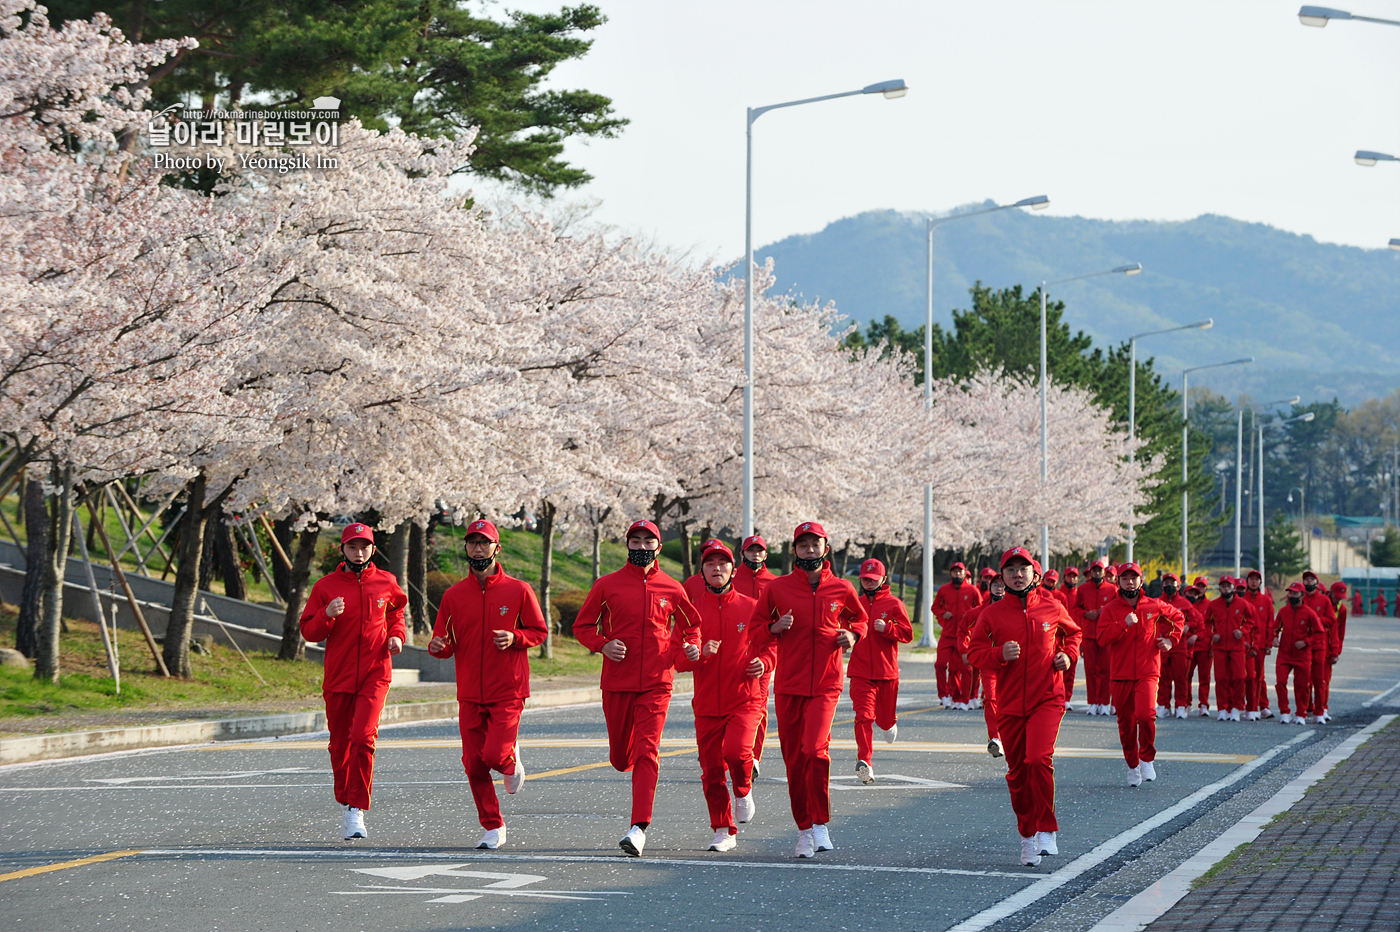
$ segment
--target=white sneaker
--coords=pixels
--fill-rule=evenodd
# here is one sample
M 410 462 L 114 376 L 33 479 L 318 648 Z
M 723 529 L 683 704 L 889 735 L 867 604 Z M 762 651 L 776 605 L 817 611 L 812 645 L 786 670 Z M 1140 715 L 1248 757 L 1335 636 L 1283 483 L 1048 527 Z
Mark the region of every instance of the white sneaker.
M 1128 769 L 1127 780 L 1127 784 L 1131 787 L 1135 788 L 1140 786 L 1143 782 L 1143 778 L 1140 765 L 1139 767 L 1133 767 Z
M 1023 866 L 1038 866 L 1042 860 L 1039 851 L 1038 836 L 1021 837 L 1021 848 L 1020 861 Z
M 1229 717 L 1229 721 L 1237 723 L 1241 721 L 1241 712 L 1237 709 L 1231 709 Z
M 1074 705 L 1070 702 L 1066 702 L 1065 709 L 1067 713 L 1074 711 Z
M 1315 715 L 1314 718 L 1314 724 L 1325 724 L 1325 719 L 1324 715 Z
M 975 710 L 979 710 L 983 708 L 983 702 L 981 698 L 974 698 L 971 702 L 971 707 Z
M 795 857 L 800 859 L 805 858 L 813 858 L 816 852 L 815 843 L 813 837 L 813 832 L 810 830 L 799 830 L 795 853 Z
M 1255 711 L 1249 711 L 1246 716 L 1246 719 L 1251 722 L 1258 721 L 1260 720 L 1259 712 Z
M 1039 853 L 1043 855 L 1058 856 L 1057 837 L 1057 832 L 1039 832 L 1036 837 Z
M 963 702 L 955 702 L 953 706 L 955 710 L 962 711 L 969 711 L 969 707 L 967 703 Z
M 870 764 L 864 761 L 858 761 L 855 769 L 858 778 L 862 784 L 869 785 L 875 783 L 875 778 L 873 770 Z
M 1155 766 L 1153 762 L 1147 761 L 1141 761 L 1139 766 L 1141 775 L 1144 781 L 1155 781 L 1156 777 Z
M 1217 721 L 1221 721 L 1223 722 L 1229 720 L 1230 714 L 1227 710 L 1221 709 L 1218 714 Z
M 343 813 L 343 839 L 348 840 L 356 838 L 368 838 L 362 810 L 354 807 L 347 806 Z
M 1275 717 L 1275 714 L 1271 708 L 1267 706 L 1260 711 L 1260 719 L 1267 719 Z
M 634 824 L 619 842 L 620 848 L 630 857 L 640 857 L 644 849 L 646 838 L 645 832 L 639 827 Z
M 1292 716 L 1291 713 L 1285 712 L 1280 715 L 1280 722 L 1284 724 L 1290 724 L 1292 720 Z
M 898 733 L 898 724 L 896 723 L 889 729 L 880 729 L 882 737 L 887 744 L 892 744 L 896 742 Z
M 1300 714 L 1300 715 L 1295 716 L 1294 723 L 1298 725 L 1307 725 L 1306 716 Z
M 1177 719 L 1184 720 L 1188 718 L 1188 711 L 1186 707 L 1177 707 L 1175 716 Z
M 827 825 L 814 823 L 811 830 L 814 845 L 817 852 L 834 850 L 834 846 L 831 841 L 828 830 Z
M 1169 713 L 1167 707 L 1163 705 L 1159 705 L 1156 709 L 1156 717 L 1159 719 L 1163 719 L 1167 717 Z
M 1209 707 L 1205 705 L 1198 706 L 1198 714 L 1202 717 L 1209 717 L 1210 712 Z
M 476 846 L 477 849 L 495 850 L 502 846 L 506 841 L 507 833 L 505 826 L 486 831 Z
M 1001 739 L 999 737 L 990 739 L 987 747 L 988 753 L 994 758 L 1000 758 L 1004 757 L 1004 748 Z
M 506 793 L 512 795 L 518 792 L 522 785 L 526 774 L 520 754 L 518 742 L 514 748 L 515 766 L 515 773 L 503 776 L 503 782 Z
M 756 805 L 751 791 L 744 796 L 735 798 L 734 807 L 737 822 L 741 824 L 750 822 L 753 818 L 756 812 Z
M 1328 710 L 1324 709 L 1320 720 L 1324 723 L 1329 723 L 1331 720 L 1330 714 Z
M 950 696 L 944 696 L 940 698 L 943 709 L 948 709 L 952 708 L 952 700 Z
M 737 842 L 737 836 L 729 832 L 727 828 L 722 828 L 716 831 L 708 850 L 719 852 L 727 852 L 735 849 Z
M 1104 714 L 1112 716 L 1116 716 L 1116 707 L 1110 703 L 1109 705 L 1105 707 L 1106 710 Z

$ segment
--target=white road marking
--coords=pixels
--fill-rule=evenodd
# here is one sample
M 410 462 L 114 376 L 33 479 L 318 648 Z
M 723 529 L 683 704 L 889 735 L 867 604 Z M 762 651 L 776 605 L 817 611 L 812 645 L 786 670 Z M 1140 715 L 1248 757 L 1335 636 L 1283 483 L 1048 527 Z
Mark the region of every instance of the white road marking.
M 896 774 L 879 773 L 876 778 L 877 783 L 873 785 L 847 786 L 834 781 L 856 781 L 860 778 L 854 775 L 830 777 L 832 790 L 855 791 L 890 789 L 942 789 L 967 788 L 966 785 Z M 886 785 L 878 781 L 895 781 L 896 785 Z
M 1369 708 L 1381 702 L 1385 701 L 1398 691 L 1400 691 L 1400 681 L 1383 692 L 1362 703 L 1362 708 Z
M 1275 816 L 1292 808 L 1311 787 L 1376 733 L 1396 719 L 1396 715 L 1385 715 L 1355 734 L 1323 757 L 1252 812 L 1240 820 L 1191 858 L 1128 901 L 1093 927 L 1091 932 L 1138 932 L 1165 913 L 1190 891 L 1191 883 L 1240 846 L 1254 841 Z
M 1382 648 L 1348 647 L 1344 649 L 1361 653 L 1400 653 L 1400 648 L 1392 648 L 1394 647 Z
M 171 774 L 114 778 L 85 778 L 85 782 L 116 786 L 163 781 L 173 781 L 231 779 L 280 774 L 293 774 L 306 775 L 310 774 L 329 775 L 332 771 L 314 771 L 309 768 L 292 767 L 267 770 L 238 771 L 230 772 L 194 772 L 187 774 Z
M 1107 840 L 1061 869 L 1043 877 L 1028 887 L 952 927 L 948 932 L 979 932 L 1027 907 L 1107 860 L 1128 845 L 1193 808 L 1220 790 L 1232 785 L 1289 748 L 1313 736 L 1313 730 L 1307 730 L 1241 766 L 1221 779 L 1198 790 L 1135 826 Z
M 439 894 L 426 902 L 454 904 L 475 900 L 487 895 L 516 896 L 561 900 L 591 900 L 607 896 L 631 896 L 629 891 L 570 891 L 538 890 L 524 891 L 520 889 L 546 880 L 545 876 L 529 874 L 508 874 L 468 870 L 463 870 L 464 864 L 430 864 L 425 865 L 378 868 L 355 868 L 354 872 L 395 880 L 410 881 L 439 876 L 462 878 L 495 880 L 479 888 L 436 888 L 365 885 L 353 891 L 331 891 L 333 895 L 424 894 Z

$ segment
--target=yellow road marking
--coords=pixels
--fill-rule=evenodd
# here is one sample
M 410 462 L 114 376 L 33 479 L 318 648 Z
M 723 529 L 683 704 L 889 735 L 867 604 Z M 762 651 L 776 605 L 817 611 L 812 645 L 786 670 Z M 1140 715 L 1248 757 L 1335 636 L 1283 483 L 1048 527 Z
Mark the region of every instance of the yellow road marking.
M 610 762 L 601 762 L 541 772 L 536 774 L 526 774 L 525 781 L 611 767 Z M 667 757 L 683 755 L 689 753 L 698 752 L 698 747 L 693 743 L 678 750 L 661 753 L 657 757 Z M 494 780 L 494 784 L 503 785 L 503 780 Z
M 132 849 L 112 852 L 69 861 L 21 870 L 0 875 L 0 882 L 33 876 L 50 872 L 102 862 L 135 855 L 141 853 L 141 849 Z

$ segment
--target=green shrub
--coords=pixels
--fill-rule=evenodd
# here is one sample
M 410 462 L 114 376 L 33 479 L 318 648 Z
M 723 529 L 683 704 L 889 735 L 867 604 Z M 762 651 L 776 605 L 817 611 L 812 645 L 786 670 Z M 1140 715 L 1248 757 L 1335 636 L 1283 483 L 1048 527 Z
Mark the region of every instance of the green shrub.
M 584 603 L 588 594 L 587 590 L 577 589 L 567 589 L 551 596 L 551 614 L 558 613 L 555 620 L 561 633 L 572 636 L 573 626 L 578 614 Z

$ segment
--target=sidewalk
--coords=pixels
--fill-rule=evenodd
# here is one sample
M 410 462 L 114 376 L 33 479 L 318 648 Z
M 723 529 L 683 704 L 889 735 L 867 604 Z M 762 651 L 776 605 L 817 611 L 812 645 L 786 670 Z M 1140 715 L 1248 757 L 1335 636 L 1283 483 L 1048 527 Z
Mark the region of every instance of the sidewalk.
M 1151 932 L 1266 932 L 1323 929 L 1333 932 L 1394 932 L 1400 928 L 1400 720 L 1395 721 L 1364 743 L 1288 811 L 1276 818 L 1258 837 L 1198 880 L 1190 893 L 1148 927 Z

